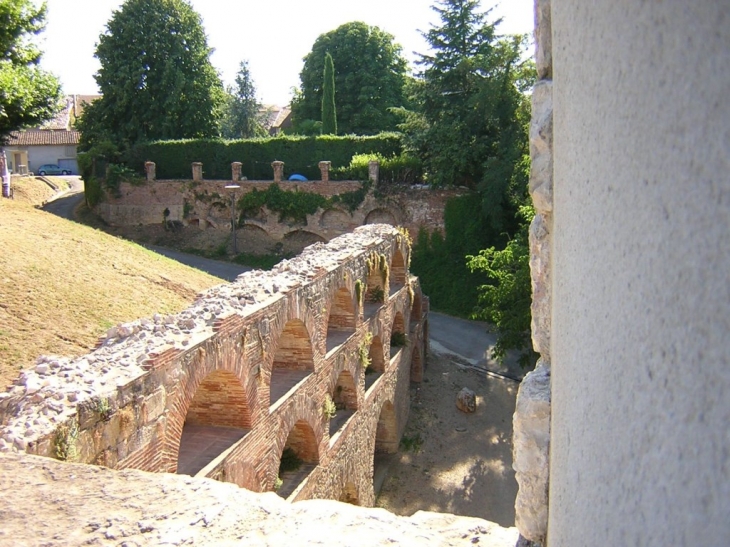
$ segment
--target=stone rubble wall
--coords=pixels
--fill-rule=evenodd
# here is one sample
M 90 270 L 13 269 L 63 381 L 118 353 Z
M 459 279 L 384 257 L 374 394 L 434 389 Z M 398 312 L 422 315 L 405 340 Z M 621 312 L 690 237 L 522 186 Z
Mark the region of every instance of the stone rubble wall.
M 295 423 L 305 421 L 316 439 L 319 465 L 295 493 L 296 500 L 314 497 L 339 499 L 347 483 L 354 484 L 360 504 L 374 504 L 372 477 L 376 431 L 384 403 L 389 402 L 395 407 L 395 427 L 400 438 L 408 416 L 408 389 L 412 352 L 423 355 L 427 305 L 419 305 L 420 317 L 410 314 L 414 299 L 424 302 L 417 279 L 404 272 L 385 278 L 387 299 L 372 316 L 365 317 L 356 296 L 358 284 L 364 285 L 370 267 L 383 258 L 396 273 L 409 263 L 410 246 L 406 238 L 390 225 L 368 225 L 325 244 L 310 245 L 299 257 L 281 263 L 269 272 L 245 272 L 234 282 L 209 289 L 180 314 L 143 319 L 111 328 L 96 350 L 75 360 L 40 356 L 34 370 L 23 372 L 9 392 L 0 395 L 0 452 L 22 452 L 119 469 L 131 468 L 159 472 L 175 472 L 183 425 L 194 397 L 206 399 L 205 389 L 216 390 L 219 382 L 231 381 L 232 409 L 250 424 L 250 431 L 235 446 L 198 473 L 257 491 L 273 490 L 283 447 Z M 271 405 L 269 391 L 273 364 L 287 325 L 300 325 L 301 346 L 309 352 L 314 370 L 294 391 Z M 322 411 L 326 397 L 332 393 L 342 370 L 348 370 L 357 383 L 358 411 L 333 440 L 329 436 L 329 422 Z M 352 335 L 340 346 L 327 353 L 328 318 L 338 290 L 345 288 L 356 311 Z M 386 360 L 384 374 L 365 392 L 363 367 L 356 354 L 369 332 L 381 339 Z M 391 328 L 398 313 L 410 327 L 409 343 L 389 360 Z M 407 283 L 395 285 L 396 278 L 407 279 Z
M 175 181 L 151 181 L 142 185 L 120 184 L 120 197 L 109 195 L 96 208 L 97 213 L 111 226 L 157 225 L 165 220 L 181 222 L 186 225 L 195 225 L 203 229 L 217 229 L 229 232 L 231 215 L 229 190 L 223 188 L 232 181 Z M 306 224 L 294 225 L 279 222 L 279 215 L 264 208 L 263 215 L 255 219 L 247 219 L 243 225 L 259 228 L 275 240 L 282 240 L 290 233 L 300 231 L 311 232 L 326 242 L 365 224 L 389 223 L 406 227 L 415 239 L 420 228 L 444 230 L 444 207 L 449 198 L 460 195 L 460 190 L 434 190 L 423 187 L 409 187 L 383 198 L 376 198 L 372 191 L 352 214 L 345 205 L 308 215 Z M 356 190 L 360 187 L 358 182 L 299 183 L 282 181 L 277 183 L 285 191 L 313 192 L 328 197 Z M 268 181 L 238 181 L 241 189 L 236 191 L 238 197 L 255 189 L 263 192 L 274 182 Z M 165 217 L 166 210 L 170 213 Z
M 537 82 L 532 93 L 532 116 L 529 133 L 531 162 L 529 188 L 536 214 L 529 231 L 531 281 L 532 289 L 531 324 L 533 347 L 541 355 L 536 369 L 526 375 L 519 389 L 513 421 L 513 464 L 519 488 L 515 504 L 517 527 L 523 537 L 532 542 L 543 543 L 547 537 L 551 392 L 550 388 L 551 346 L 551 256 L 553 217 L 553 105 L 551 0 L 535 0 L 535 27 Z

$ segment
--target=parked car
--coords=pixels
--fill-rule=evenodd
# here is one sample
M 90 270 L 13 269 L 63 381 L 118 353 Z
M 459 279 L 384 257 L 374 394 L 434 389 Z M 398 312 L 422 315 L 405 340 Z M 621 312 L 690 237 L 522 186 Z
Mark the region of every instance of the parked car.
M 45 164 L 41 165 L 37 171 L 37 174 L 41 176 L 48 175 L 71 175 L 71 170 L 63 169 L 55 164 Z

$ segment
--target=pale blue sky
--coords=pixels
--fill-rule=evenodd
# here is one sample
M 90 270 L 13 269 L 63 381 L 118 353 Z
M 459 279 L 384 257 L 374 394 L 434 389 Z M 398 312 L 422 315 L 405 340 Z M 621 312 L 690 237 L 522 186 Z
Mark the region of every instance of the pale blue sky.
M 303 57 L 309 52 L 314 41 L 319 35 L 347 22 L 362 21 L 391 33 L 403 48 L 404 55 L 412 62 L 415 58 L 414 51 L 425 53 L 427 46 L 419 31 L 429 30 L 431 24 L 438 22 L 437 14 L 430 9 L 433 0 L 192 0 L 193 7 L 202 16 L 209 45 L 215 49 L 211 60 L 226 84 L 232 83 L 241 60 L 247 59 L 260 97 L 265 103 L 285 105 L 290 101 L 292 86 L 298 86 Z M 122 0 L 48 0 L 47 30 L 41 35 L 41 46 L 45 52 L 41 64 L 60 78 L 66 93 L 90 94 L 98 92 L 93 76 L 99 66 L 93 55 L 96 43 L 113 11 L 122 4 Z M 533 0 L 503 0 L 493 13 L 505 19 L 499 30 L 504 33 L 531 33 L 533 25 Z M 485 8 L 492 4 L 485 0 L 482 4 Z

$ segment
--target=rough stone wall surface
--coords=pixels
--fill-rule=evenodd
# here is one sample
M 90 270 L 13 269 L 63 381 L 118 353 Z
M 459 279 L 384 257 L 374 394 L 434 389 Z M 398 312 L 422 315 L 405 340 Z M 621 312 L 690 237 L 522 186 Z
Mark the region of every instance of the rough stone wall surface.
M 357 298 L 355 284 L 363 284 L 370 268 L 406 261 L 410 251 L 407 240 L 392 226 L 371 224 L 328 243 L 311 246 L 297 258 L 283 262 L 270 272 L 246 272 L 234 282 L 207 290 L 191 307 L 177 315 L 142 320 L 112 328 L 97 350 L 76 360 L 40 357 L 34 371 L 23 373 L 9 392 L 0 395 L 0 451 L 20 451 L 122 469 L 176 472 L 182 434 L 189 411 L 192 423 L 240 428 L 246 435 L 197 474 L 235 483 L 255 491 L 273 490 L 278 474 L 281 455 L 293 429 L 302 433 L 308 458 L 319 465 L 299 485 L 289 499 L 340 498 L 347 483 L 352 485 L 361 504 L 374 504 L 372 477 L 376 430 L 384 403 L 395 407 L 392 428 L 400 439 L 409 411 L 408 387 L 412 352 L 424 345 L 423 325 L 427 316 L 412 319 L 409 344 L 391 355 L 390 338 L 396 322 L 409 321 L 414 297 L 424 300 L 417 278 L 408 276 L 408 284 L 388 286 L 388 277 L 382 278 L 385 302 L 369 306 L 367 316 Z M 333 437 L 323 407 L 344 370 L 355 380 L 356 412 Z M 361 345 L 367 352 L 370 334 L 379 338 L 385 358 L 383 374 L 366 391 L 364 366 L 358 357 Z M 344 288 L 358 308 L 351 333 L 328 328 L 329 316 Z M 291 386 L 277 389 L 276 362 L 309 363 Z M 233 422 L 227 412 L 237 413 Z
M 139 186 L 122 182 L 119 197 L 109 196 L 97 206 L 97 211 L 105 221 L 114 226 L 127 226 L 160 224 L 165 219 L 199 226 L 203 229 L 230 230 L 230 194 L 223 187 L 231 181 L 201 181 L 194 184 L 189 181 L 158 181 Z M 307 216 L 306 224 L 279 223 L 279 215 L 264 208 L 258 218 L 245 220 L 245 225 L 262 229 L 275 240 L 281 240 L 293 233 L 302 231 L 312 233 L 326 242 L 361 225 L 385 222 L 405 226 L 415 238 L 420 228 L 444 230 L 443 210 L 447 199 L 461 194 L 461 190 L 432 190 L 425 188 L 406 188 L 383 198 L 376 198 L 372 192 L 352 214 L 345 205 Z M 283 181 L 277 184 L 285 191 L 313 192 L 327 197 L 357 190 L 360 185 L 356 182 L 299 183 Z M 265 190 L 273 183 L 269 181 L 239 181 L 238 196 L 253 190 Z M 170 211 L 166 218 L 164 210 Z
M 515 504 L 517 526 L 522 536 L 533 542 L 544 542 L 547 534 L 549 473 L 550 421 L 551 314 L 552 296 L 551 254 L 553 215 L 553 109 L 551 0 L 535 0 L 535 13 L 536 63 L 539 77 L 532 94 L 532 117 L 529 131 L 531 162 L 529 189 L 536 213 L 529 230 L 530 261 L 532 296 L 531 315 L 531 331 L 534 350 L 541 354 L 538 367 L 524 378 L 519 389 L 513 423 L 513 463 L 519 488 Z
M 730 110 L 727 106 L 730 87 L 730 17 L 727 1 L 671 2 L 552 0 L 555 174 L 551 263 L 553 283 L 551 350 L 552 414 L 548 543 L 552 546 L 601 545 L 726 545 L 730 536 L 730 334 L 730 176 Z
M 89 465 L 67 464 L 33 456 L 0 454 L 0 511 L 4 515 L 0 532 L 0 546 L 43 545 L 50 547 L 73 547 L 85 545 L 191 545 L 202 546 L 243 545 L 258 547 L 279 547 L 283 545 L 346 545 L 352 547 L 406 545 L 422 547 L 446 547 L 478 544 L 483 547 L 511 547 L 516 543 L 517 531 L 480 519 L 419 511 L 410 517 L 398 517 L 382 509 L 368 509 L 334 501 L 312 500 L 289 504 L 273 494 L 257 494 L 212 480 L 172 475 L 151 474 L 136 470 L 116 471 Z

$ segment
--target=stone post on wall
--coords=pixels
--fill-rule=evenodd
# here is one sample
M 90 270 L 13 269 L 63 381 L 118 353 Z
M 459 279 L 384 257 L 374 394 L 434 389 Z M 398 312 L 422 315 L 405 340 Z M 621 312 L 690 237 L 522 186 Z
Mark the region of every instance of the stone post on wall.
M 203 173 L 202 169 L 203 165 L 201 162 L 193 162 L 192 165 L 193 181 L 199 182 L 203 180 Z
M 513 420 L 513 466 L 519 489 L 515 503 L 515 522 L 521 536 L 533 542 L 544 544 L 547 533 L 548 516 L 549 460 L 551 408 L 551 381 L 550 377 L 551 359 L 551 246 L 553 198 L 553 133 L 551 29 L 551 0 L 535 0 L 536 65 L 538 78 L 532 94 L 532 115 L 529 133 L 531 164 L 529 190 L 536 213 L 529 230 L 530 263 L 532 295 L 531 314 L 531 331 L 533 346 L 540 356 L 535 370 L 527 374 L 519 388 Z
M 278 183 L 282 181 L 284 165 L 284 162 L 278 160 L 271 163 L 274 173 L 274 182 Z
M 154 162 L 148 161 L 145 164 L 146 178 L 148 182 L 154 181 L 156 177 L 156 165 Z
M 368 162 L 368 171 L 369 179 L 374 185 L 378 185 L 379 175 L 379 161 L 373 160 Z
M 241 180 L 242 163 L 240 162 L 232 162 L 231 166 L 232 172 L 232 180 L 233 182 L 237 182 Z
M 321 161 L 318 163 L 321 173 L 321 182 L 325 183 L 329 182 L 329 173 L 331 166 L 331 161 Z

